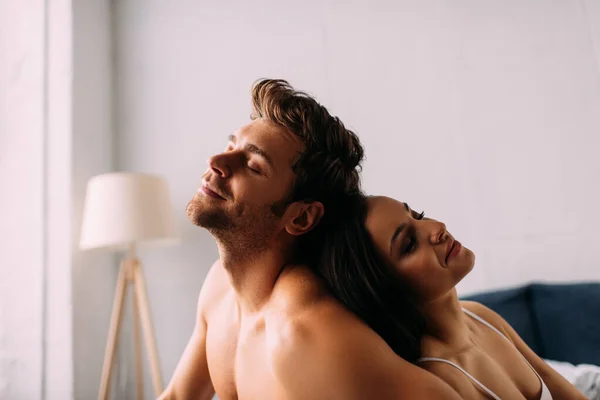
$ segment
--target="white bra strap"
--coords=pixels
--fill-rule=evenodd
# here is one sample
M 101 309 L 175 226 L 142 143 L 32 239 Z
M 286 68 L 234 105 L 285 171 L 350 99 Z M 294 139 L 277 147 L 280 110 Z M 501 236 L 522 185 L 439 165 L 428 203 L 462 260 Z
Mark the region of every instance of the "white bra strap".
M 428 362 L 440 362 L 445 363 L 454 367 L 459 370 L 469 378 L 480 388 L 484 391 L 495 400 L 501 400 L 496 394 L 489 389 L 460 366 L 454 363 L 444 359 L 428 357 L 417 359 L 417 363 Z
M 466 314 L 480 322 L 488 327 L 497 333 L 502 337 L 514 345 L 505 335 L 494 326 L 476 314 L 464 308 L 462 309 Z M 517 348 L 517 350 L 523 359 L 537 376 L 542 384 L 542 393 L 545 388 L 545 384 L 543 380 L 537 371 L 533 367 L 524 355 L 520 353 Z
M 485 325 L 494 331 L 506 340 L 512 343 L 503 333 L 494 326 L 476 314 L 468 310 L 463 308 L 462 310 L 468 315 L 473 318 Z

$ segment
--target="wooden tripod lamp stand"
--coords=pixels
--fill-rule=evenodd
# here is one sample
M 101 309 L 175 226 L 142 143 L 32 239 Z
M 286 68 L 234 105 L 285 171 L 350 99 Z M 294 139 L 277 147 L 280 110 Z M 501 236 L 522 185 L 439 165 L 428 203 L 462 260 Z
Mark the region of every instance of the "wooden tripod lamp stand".
M 141 263 L 136 256 L 136 245 L 141 243 L 158 242 L 170 243 L 176 241 L 177 237 L 167 182 L 159 176 L 145 174 L 120 172 L 98 175 L 88 182 L 80 243 L 80 248 L 84 250 L 96 248 L 126 251 L 121 263 L 114 300 L 98 398 L 104 400 L 108 399 L 112 369 L 119 336 L 125 299 L 129 288 L 133 288 L 133 327 L 138 399 L 143 399 L 143 373 L 140 334 L 140 322 L 146 347 L 155 394 L 159 396 L 163 389 L 159 363 L 149 309 Z

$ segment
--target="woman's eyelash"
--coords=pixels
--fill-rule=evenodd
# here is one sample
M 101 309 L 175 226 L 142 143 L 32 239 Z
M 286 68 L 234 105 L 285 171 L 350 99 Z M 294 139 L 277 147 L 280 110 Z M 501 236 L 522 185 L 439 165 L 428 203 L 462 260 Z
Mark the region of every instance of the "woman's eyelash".
M 413 238 L 412 237 L 409 243 L 409 244 L 405 250 L 405 253 L 409 254 L 414 250 L 415 246 L 415 244 L 416 240 Z
M 410 254 L 415 249 L 416 245 L 416 241 L 415 237 L 411 237 L 410 241 L 408 245 L 404 251 L 405 254 Z M 423 210 L 416 218 L 417 220 L 421 220 L 424 218 L 425 214 L 425 213 Z

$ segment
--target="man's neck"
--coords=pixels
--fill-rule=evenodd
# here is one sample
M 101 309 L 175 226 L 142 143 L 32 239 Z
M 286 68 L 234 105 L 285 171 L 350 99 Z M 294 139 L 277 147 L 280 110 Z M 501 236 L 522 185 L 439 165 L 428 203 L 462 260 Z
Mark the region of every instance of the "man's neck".
M 449 292 L 443 296 L 419 307 L 427 323 L 427 334 L 448 347 L 459 348 L 469 345 L 470 341 L 469 329 L 455 288 Z
M 229 276 L 231 284 L 236 294 L 242 312 L 248 313 L 252 313 L 261 309 L 270 298 L 280 274 L 284 267 L 291 261 L 289 255 L 279 249 L 269 249 L 256 254 L 239 254 L 235 251 L 219 246 L 220 259 Z

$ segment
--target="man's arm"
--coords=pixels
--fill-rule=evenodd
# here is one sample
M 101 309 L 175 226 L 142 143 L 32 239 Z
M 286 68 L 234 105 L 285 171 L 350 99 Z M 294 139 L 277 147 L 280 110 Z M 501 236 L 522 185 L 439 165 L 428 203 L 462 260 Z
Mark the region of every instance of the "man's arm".
M 210 287 L 215 284 L 214 280 L 215 271 L 218 267 L 215 262 L 204 283 L 199 298 L 198 302 L 195 328 L 167 388 L 159 398 L 159 400 L 184 400 L 188 399 L 209 400 L 214 396 L 215 392 L 210 379 L 206 354 L 206 338 L 207 326 L 204 315 L 205 306 L 214 288 Z
M 318 327 L 312 324 L 296 323 L 288 324 L 282 331 L 279 341 L 273 353 L 273 370 L 287 400 L 307 399 L 360 400 L 367 398 L 386 400 L 414 400 L 437 399 L 460 400 L 458 394 L 447 384 L 432 374 L 398 357 L 380 337 L 358 321 L 336 321 L 335 316 L 321 320 Z
M 585 400 L 586 398 L 580 391 L 539 357 L 522 339 L 510 324 L 494 311 L 479 303 L 473 302 L 461 302 L 466 308 L 483 318 L 502 331 L 514 344 L 519 352 L 522 354 L 541 377 L 549 389 L 554 400 Z

